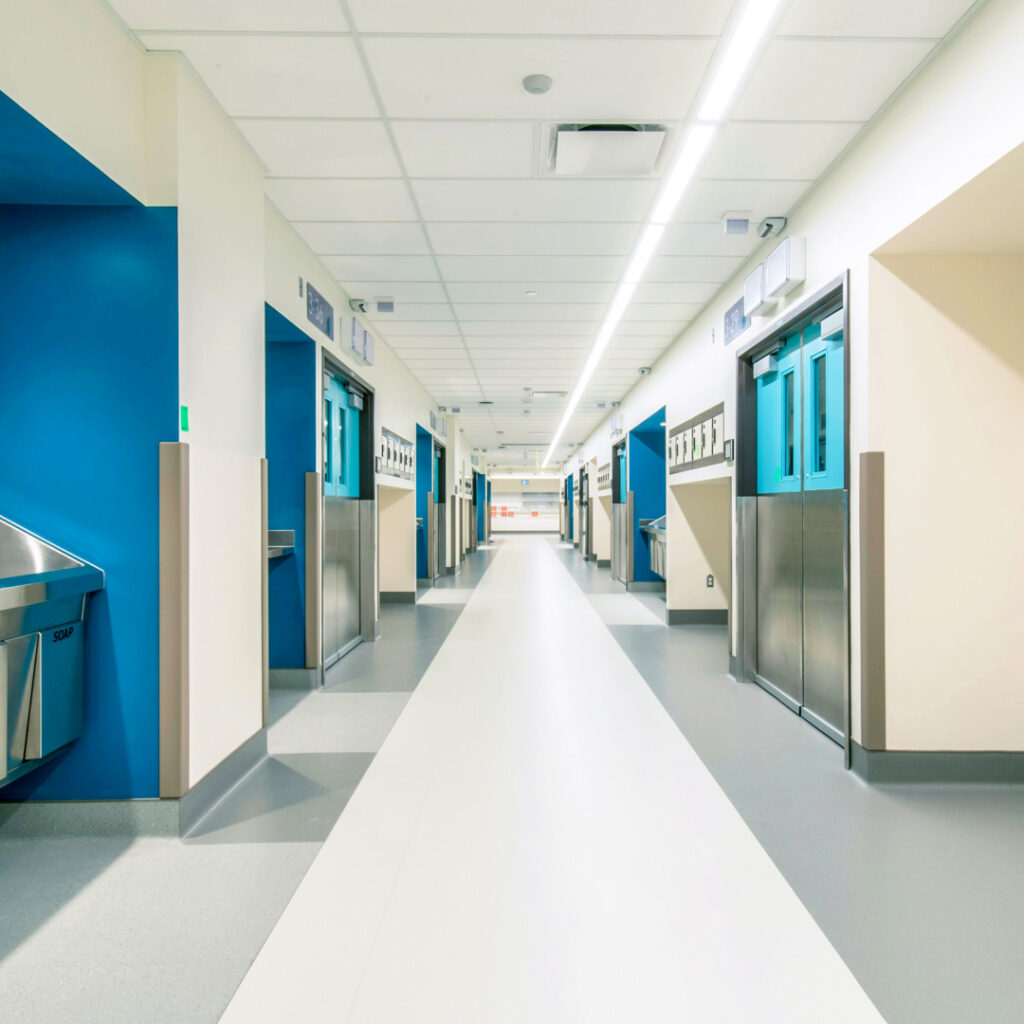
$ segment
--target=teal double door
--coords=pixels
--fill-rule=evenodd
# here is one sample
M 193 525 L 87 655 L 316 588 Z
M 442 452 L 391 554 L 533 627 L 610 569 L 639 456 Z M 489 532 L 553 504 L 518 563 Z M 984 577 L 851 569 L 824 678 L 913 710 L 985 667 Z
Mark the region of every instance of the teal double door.
M 845 742 L 848 659 L 848 582 L 847 575 L 848 499 L 846 472 L 845 352 L 843 334 L 823 339 L 819 322 L 784 337 L 774 370 L 759 377 L 756 383 L 757 458 L 756 559 L 757 574 L 756 681 L 836 741 Z
M 323 452 L 322 655 L 324 668 L 328 667 L 361 640 L 361 510 L 360 493 L 362 437 L 365 395 L 358 387 L 336 375 L 326 373 L 324 381 L 322 446 Z

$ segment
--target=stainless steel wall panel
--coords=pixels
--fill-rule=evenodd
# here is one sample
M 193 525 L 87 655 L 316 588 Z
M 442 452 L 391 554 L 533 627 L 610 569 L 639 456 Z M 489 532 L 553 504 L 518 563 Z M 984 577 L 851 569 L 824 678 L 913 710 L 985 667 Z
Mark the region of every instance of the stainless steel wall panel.
M 802 656 L 802 495 L 798 493 L 759 495 L 757 505 L 757 674 L 799 706 L 803 701 Z
M 348 650 L 360 637 L 361 581 L 360 577 L 361 565 L 360 503 L 357 499 L 324 496 L 324 553 L 323 598 L 324 634 L 323 661 L 325 668 Z
M 847 673 L 847 569 L 846 558 L 847 494 L 845 490 L 805 491 L 803 512 L 804 704 L 809 718 L 840 742 L 846 733 L 845 704 Z
M 753 497 L 739 497 L 737 501 L 737 524 L 738 546 L 737 569 L 737 602 L 739 617 L 739 674 L 742 679 L 752 680 L 757 664 L 757 499 Z

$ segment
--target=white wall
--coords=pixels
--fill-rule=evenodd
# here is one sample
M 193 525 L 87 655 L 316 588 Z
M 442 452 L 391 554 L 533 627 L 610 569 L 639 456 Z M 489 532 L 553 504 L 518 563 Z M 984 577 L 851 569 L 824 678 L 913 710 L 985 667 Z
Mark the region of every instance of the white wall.
M 989 0 L 896 98 L 875 123 L 861 134 L 840 162 L 792 214 L 786 233 L 807 238 L 807 280 L 786 299 L 791 306 L 850 269 L 850 389 L 851 509 L 858 509 L 859 492 L 856 471 L 860 451 L 885 450 L 894 440 L 892 425 L 899 396 L 877 387 L 873 366 L 882 343 L 869 332 L 869 262 L 875 249 L 1024 139 L 1024 78 L 1021 74 L 1024 5 L 1017 0 Z M 667 402 L 667 421 L 670 427 L 724 400 L 726 437 L 735 437 L 735 351 L 771 321 L 762 318 L 728 348 L 721 343 L 724 312 L 742 295 L 742 279 L 771 249 L 771 242 L 756 252 L 623 401 L 620 409 L 627 431 Z M 859 739 L 859 531 L 855 514 L 851 519 L 851 621 L 854 739 Z M 609 420 L 597 427 L 583 446 L 583 458 L 610 459 Z M 686 473 L 688 483 L 732 475 L 732 468 L 722 465 Z M 955 682 L 947 677 L 922 697 L 934 706 L 944 703 Z M 939 745 L 943 731 L 924 728 L 916 733 L 917 743 Z M 893 564 L 886 583 L 894 587 L 901 568 Z M 1016 738 L 1015 749 L 1024 748 L 1024 731 Z M 934 423 L 936 433 L 945 427 L 942 421 Z M 564 468 L 573 471 L 576 456 Z M 901 540 L 889 537 L 888 546 Z
M 145 55 L 141 47 L 119 25 L 105 6 L 92 0 L 6 0 L 0 4 L 0 87 L 15 101 L 135 197 L 146 202 L 155 202 L 148 196 L 146 132 Z
M 381 485 L 378 490 L 378 592 L 396 592 L 413 593 L 416 589 L 416 494 L 412 489 Z
M 1024 488 L 1024 353 L 1016 308 L 1024 278 L 1024 255 L 897 255 L 872 263 L 870 327 L 876 346 L 873 390 L 885 411 L 886 742 L 892 749 L 1019 750 L 1024 744 L 1024 692 L 1018 677 L 1024 657 L 1024 636 L 1020 624 L 1020 581 L 1024 568 L 1024 532 L 1021 528 Z
M 177 71 L 177 162 L 180 403 L 189 408 L 189 431 L 178 434 L 190 447 L 190 783 L 195 783 L 262 726 L 262 637 L 260 505 L 260 461 L 265 451 L 263 197 L 262 166 L 184 60 L 173 56 Z

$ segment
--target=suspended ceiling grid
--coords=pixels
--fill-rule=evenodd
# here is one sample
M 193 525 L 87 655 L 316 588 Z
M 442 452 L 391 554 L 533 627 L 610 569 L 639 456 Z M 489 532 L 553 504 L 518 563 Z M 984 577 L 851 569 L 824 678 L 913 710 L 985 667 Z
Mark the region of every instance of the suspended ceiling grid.
M 441 405 L 458 409 L 469 442 L 511 465 L 535 464 L 561 419 L 565 398 L 527 398 L 527 390 L 571 391 L 655 192 L 659 175 L 691 108 L 734 7 L 733 0 L 518 0 L 111 0 L 114 9 L 148 49 L 182 51 L 265 163 L 269 196 L 351 297 L 395 299 L 393 314 L 370 314 L 376 329 Z M 570 424 L 560 456 L 587 435 L 694 317 L 755 246 L 755 236 L 725 237 L 720 222 L 726 210 L 749 210 L 754 220 L 787 213 L 971 6 L 971 0 L 895 3 L 885 0 L 792 0 L 683 202 L 639 292 Z M 589 122 L 666 125 L 669 133 L 653 175 L 631 179 L 555 178 L 546 160 L 552 125 Z M 545 96 L 525 93 L 520 80 L 529 73 L 550 74 L 555 84 Z

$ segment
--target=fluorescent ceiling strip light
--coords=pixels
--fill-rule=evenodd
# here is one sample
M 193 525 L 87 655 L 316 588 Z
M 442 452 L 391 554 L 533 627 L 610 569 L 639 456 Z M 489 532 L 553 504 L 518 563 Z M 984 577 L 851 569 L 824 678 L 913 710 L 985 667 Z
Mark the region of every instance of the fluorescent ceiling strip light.
M 683 194 L 692 179 L 716 132 L 715 125 L 694 125 L 675 158 L 672 164 L 650 217 L 651 225 L 666 225 L 673 217 Z
M 627 266 L 624 278 L 624 282 L 636 284 L 642 280 L 648 265 L 664 233 L 665 227 L 663 223 L 651 223 L 646 226 Z
M 714 71 L 712 80 L 698 112 L 698 121 L 720 121 L 729 107 L 773 18 L 780 6 L 781 0 L 749 0 Z
M 586 362 L 542 463 L 542 467 L 548 464 L 583 394 L 633 297 L 668 223 L 672 220 L 683 194 L 693 178 L 717 131 L 715 123 L 700 123 L 693 126 L 672 163 L 640 239 L 633 251 L 624 276 L 607 311 Z M 730 104 L 783 0 L 747 0 L 746 5 L 726 44 L 698 113 L 699 122 L 720 122 Z

